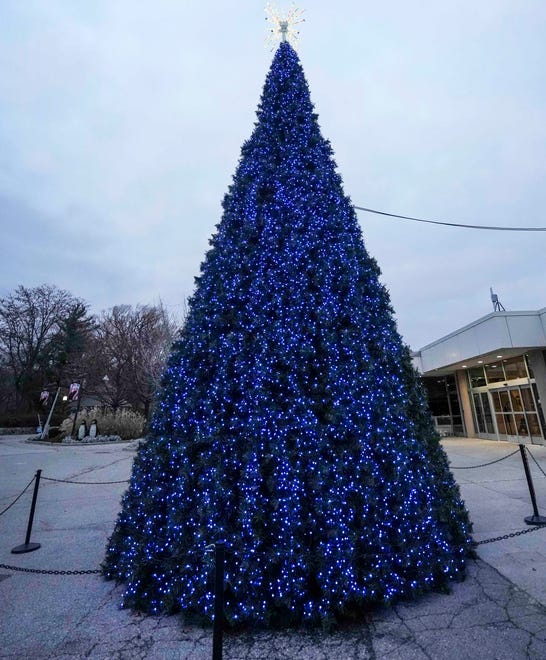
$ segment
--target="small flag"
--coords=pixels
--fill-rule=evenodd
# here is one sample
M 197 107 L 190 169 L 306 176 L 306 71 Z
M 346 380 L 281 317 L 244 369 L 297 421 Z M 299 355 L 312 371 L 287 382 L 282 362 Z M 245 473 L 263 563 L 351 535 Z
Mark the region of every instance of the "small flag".
M 71 401 L 77 401 L 79 397 L 80 383 L 75 383 L 75 382 L 70 384 L 68 395 L 68 400 Z

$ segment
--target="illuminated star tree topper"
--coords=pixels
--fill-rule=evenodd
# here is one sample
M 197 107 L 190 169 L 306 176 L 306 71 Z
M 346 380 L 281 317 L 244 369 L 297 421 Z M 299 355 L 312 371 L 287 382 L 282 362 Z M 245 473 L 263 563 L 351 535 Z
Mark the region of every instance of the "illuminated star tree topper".
M 267 16 L 266 18 L 272 25 L 267 41 L 272 47 L 276 46 L 278 42 L 288 42 L 291 46 L 295 47 L 299 37 L 299 31 L 294 29 L 296 25 L 305 21 L 303 17 L 304 10 L 298 8 L 294 5 L 285 12 L 281 12 L 275 5 L 267 3 L 265 10 Z

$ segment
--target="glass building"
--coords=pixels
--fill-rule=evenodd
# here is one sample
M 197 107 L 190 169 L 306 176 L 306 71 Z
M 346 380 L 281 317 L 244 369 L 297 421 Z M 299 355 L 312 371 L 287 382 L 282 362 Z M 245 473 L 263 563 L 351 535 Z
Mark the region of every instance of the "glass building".
M 442 435 L 458 435 L 523 443 L 546 444 L 546 427 L 543 408 L 546 402 L 546 308 L 535 312 L 494 312 L 425 346 L 414 354 L 414 363 L 421 373 L 437 428 Z

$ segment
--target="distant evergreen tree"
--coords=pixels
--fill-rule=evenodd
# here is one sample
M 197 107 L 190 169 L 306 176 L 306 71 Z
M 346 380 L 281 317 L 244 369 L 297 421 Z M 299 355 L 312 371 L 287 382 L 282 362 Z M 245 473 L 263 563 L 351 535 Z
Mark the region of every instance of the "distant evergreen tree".
M 434 430 L 408 351 L 397 332 L 387 291 L 379 282 L 379 267 L 366 253 L 353 207 L 343 192 L 330 145 L 321 135 L 299 59 L 289 43 L 280 44 L 267 77 L 254 132 L 243 148 L 236 174 L 223 203 L 224 214 L 206 257 L 184 328 L 169 360 L 151 432 L 135 461 L 131 480 L 103 565 L 105 576 L 127 583 L 124 605 L 149 612 L 178 611 L 211 617 L 213 598 L 204 547 L 220 538 L 227 541 L 226 616 L 231 623 L 255 622 L 270 626 L 326 622 L 386 602 L 445 586 L 464 575 L 465 557 L 471 542 L 469 520 Z

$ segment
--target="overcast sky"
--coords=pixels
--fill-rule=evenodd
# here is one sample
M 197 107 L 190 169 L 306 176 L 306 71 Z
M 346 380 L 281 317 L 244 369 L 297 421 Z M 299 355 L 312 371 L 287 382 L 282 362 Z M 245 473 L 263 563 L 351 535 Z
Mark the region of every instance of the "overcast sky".
M 252 132 L 254 115 L 272 55 L 266 44 L 265 3 L 249 0 L 228 3 L 203 0 L 1 0 L 0 9 L 0 296 L 17 286 L 53 283 L 87 300 L 96 312 L 120 303 L 151 303 L 161 298 L 175 312 L 191 292 L 210 237 L 221 216 L 221 201 L 233 175 L 242 143 Z M 546 226 L 546 2 L 542 0 L 348 1 L 308 1 L 298 49 L 324 136 L 332 142 L 346 191 L 355 204 L 395 213 L 474 224 Z M 379 262 L 404 337 L 415 349 L 491 311 L 488 287 L 493 286 L 507 309 L 538 309 L 546 306 L 546 234 L 475 231 L 426 225 L 359 213 L 366 248 Z

